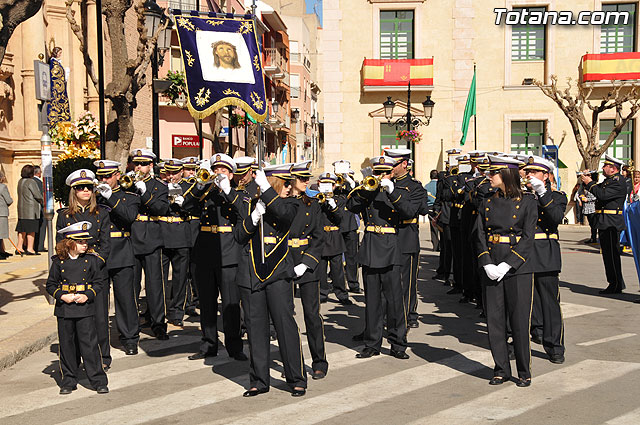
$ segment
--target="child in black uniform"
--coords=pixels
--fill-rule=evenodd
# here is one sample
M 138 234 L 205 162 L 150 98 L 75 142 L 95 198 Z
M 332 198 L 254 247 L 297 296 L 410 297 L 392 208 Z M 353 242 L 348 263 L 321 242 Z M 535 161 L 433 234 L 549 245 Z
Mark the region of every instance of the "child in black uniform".
M 106 374 L 102 367 L 101 356 L 96 334 L 94 301 L 103 286 L 104 274 L 100 272 L 101 261 L 96 255 L 86 254 L 91 223 L 87 221 L 81 221 L 59 230 L 58 233 L 65 236 L 56 246 L 56 255 L 52 257 L 52 263 L 46 286 L 47 292 L 53 296 L 56 301 L 54 313 L 57 318 L 59 343 L 59 360 L 62 377 L 60 394 L 69 394 L 77 388 L 77 373 L 80 360 L 77 353 L 81 356 L 89 382 L 99 394 L 109 393 Z

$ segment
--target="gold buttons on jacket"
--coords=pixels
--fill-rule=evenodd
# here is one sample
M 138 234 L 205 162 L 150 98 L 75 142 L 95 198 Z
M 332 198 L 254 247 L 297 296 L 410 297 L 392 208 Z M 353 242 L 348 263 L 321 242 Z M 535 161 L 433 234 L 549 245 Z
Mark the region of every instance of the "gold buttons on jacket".
M 513 215 L 512 218 L 515 219 L 518 217 L 515 215 Z

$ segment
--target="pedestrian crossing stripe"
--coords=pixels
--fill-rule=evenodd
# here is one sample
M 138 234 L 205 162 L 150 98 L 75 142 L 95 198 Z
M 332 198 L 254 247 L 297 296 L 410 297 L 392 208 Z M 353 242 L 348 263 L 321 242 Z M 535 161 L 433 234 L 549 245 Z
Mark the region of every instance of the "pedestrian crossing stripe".
M 636 425 L 640 423 L 640 407 L 630 412 L 605 422 L 606 425 Z

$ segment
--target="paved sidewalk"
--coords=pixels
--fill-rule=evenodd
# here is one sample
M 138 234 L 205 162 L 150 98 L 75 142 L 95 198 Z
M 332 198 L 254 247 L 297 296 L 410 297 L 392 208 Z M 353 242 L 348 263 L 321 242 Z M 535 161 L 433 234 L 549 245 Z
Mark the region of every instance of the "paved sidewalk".
M 13 256 L 8 260 L 0 261 L 0 370 L 7 368 L 29 355 L 54 341 L 57 337 L 56 321 L 53 315 L 53 306 L 48 304 L 45 288 L 47 276 L 47 252 L 39 256 Z

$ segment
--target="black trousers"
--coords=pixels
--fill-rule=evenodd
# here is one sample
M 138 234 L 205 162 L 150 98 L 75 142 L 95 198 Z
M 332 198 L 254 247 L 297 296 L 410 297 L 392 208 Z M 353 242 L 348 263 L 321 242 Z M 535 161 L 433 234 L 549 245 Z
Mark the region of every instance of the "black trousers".
M 34 249 L 37 252 L 43 252 L 45 249 L 46 234 L 47 226 L 47 221 L 44 217 L 44 212 L 45 211 L 41 210 L 41 217 L 39 220 L 39 231 L 35 234 Z
M 321 297 L 325 299 L 329 296 L 329 292 L 333 292 L 336 296 L 338 300 L 343 300 L 348 299 L 348 295 L 343 264 L 342 253 L 331 257 L 321 257 L 321 260 L 318 266 L 319 268 L 320 289 Z M 328 281 L 328 274 L 330 274 L 332 282 L 330 288 Z M 327 272 L 328 265 L 330 270 Z
M 190 248 L 189 257 L 189 267 L 187 277 L 187 302 L 185 308 L 186 313 L 192 312 L 199 306 L 199 302 L 197 286 L 196 279 L 196 269 L 197 267 L 194 253 L 193 252 L 193 248 Z
M 451 237 L 451 247 L 452 265 L 454 280 L 454 287 L 458 288 L 462 290 L 463 288 L 463 245 L 461 227 L 450 227 Z
M 291 387 L 298 387 L 307 388 L 307 378 L 304 364 L 299 331 L 293 315 L 293 281 L 277 280 L 258 290 L 254 291 L 249 288 L 240 287 L 240 292 L 248 334 L 250 354 L 250 386 L 259 389 L 265 389 L 270 387 L 270 344 L 269 317 L 271 317 L 277 334 L 280 355 L 283 362 L 286 381 Z
M 202 336 L 200 350 L 205 353 L 214 354 L 218 352 L 218 329 L 217 325 L 218 303 L 219 294 L 222 300 L 222 320 L 225 339 L 225 348 L 231 357 L 243 350 L 240 328 L 240 295 L 236 280 L 238 273 L 238 265 L 223 267 L 208 262 L 204 264 L 200 263 L 196 266 L 197 275 L 196 279 L 200 301 L 200 321 Z
M 481 288 L 478 275 L 478 271 L 477 256 L 473 244 L 469 243 L 465 240 L 462 245 L 462 262 L 463 294 L 469 298 L 479 298 L 481 295 Z M 471 234 L 470 231 L 464 234 L 465 236 Z
M 417 279 L 419 263 L 419 253 L 410 253 L 406 254 L 402 254 L 402 259 L 403 263 L 401 267 L 401 280 L 403 292 L 404 310 L 406 313 L 408 322 L 413 322 L 418 320 L 417 305 L 418 305 L 417 292 Z
M 526 379 L 531 377 L 530 368 L 531 355 L 530 350 L 530 339 L 529 335 L 533 292 L 533 277 L 531 273 L 506 277 L 498 282 L 488 279 L 484 280 L 484 297 L 487 319 L 487 324 L 490 347 L 495 364 L 494 375 L 508 378 L 512 376 L 507 341 L 507 319 L 510 323 L 515 354 L 518 377 Z
M 323 322 L 320 312 L 319 291 L 319 281 L 312 281 L 298 284 L 299 288 L 303 311 L 308 343 L 312 358 L 312 367 L 313 371 L 321 371 L 325 373 L 328 371 L 328 363 L 326 357 Z
M 451 234 L 451 230 L 449 225 L 443 225 L 443 231 L 440 238 L 440 257 L 439 266 L 435 273 L 445 276 L 444 277 L 445 282 L 449 278 L 451 270 L 452 264 L 452 257 Z
M 98 292 L 94 300 L 95 312 L 94 324 L 96 331 L 97 339 L 100 349 L 102 364 L 110 366 L 112 362 L 112 358 L 110 354 L 110 342 L 109 321 L 108 314 L 109 310 L 110 288 L 110 283 L 109 278 L 105 279 L 105 284 L 101 291 Z M 101 273 L 108 275 L 108 270 L 105 268 L 101 268 Z
M 609 287 L 621 291 L 626 287 L 623 279 L 620 256 L 620 232 L 613 227 L 605 229 L 599 229 L 601 251 L 604 263 L 606 276 Z
M 62 377 L 61 387 L 76 387 L 78 378 L 77 374 L 81 357 L 88 378 L 90 383 L 94 388 L 103 385 L 107 385 L 108 380 L 102 366 L 101 355 L 96 332 L 95 321 L 93 316 L 77 318 L 64 318 L 58 317 L 57 321 L 59 345 L 59 360 Z
M 563 355 L 565 351 L 564 340 L 564 332 L 563 319 L 561 310 L 558 272 L 552 272 L 548 273 L 534 273 L 534 292 L 533 310 L 531 323 L 532 335 L 537 335 L 541 337 L 545 351 L 548 355 Z
M 590 227 L 591 233 L 591 237 L 590 235 L 591 240 L 597 240 L 597 232 L 598 232 L 595 221 L 596 217 L 596 216 L 595 212 L 594 214 L 590 214 L 586 215 L 588 223 Z
M 359 288 L 358 273 L 358 266 L 356 260 L 357 250 L 358 252 L 359 239 L 357 231 L 355 230 L 342 233 L 342 236 L 345 242 L 346 250 L 344 254 L 345 260 L 345 264 L 346 277 L 349 289 L 354 290 Z
M 388 340 L 393 350 L 398 351 L 405 351 L 407 346 L 407 327 L 402 286 L 400 279 L 401 273 L 401 266 L 396 265 L 383 268 L 373 268 L 362 266 L 365 297 L 365 327 L 364 338 L 365 346 L 380 351 L 382 342 L 383 328 L 383 294 L 386 301 L 386 308 Z
M 140 328 L 139 327 L 138 305 L 134 282 L 134 266 L 110 269 L 109 274 L 113 287 L 115 306 L 115 321 L 119 334 L 119 339 L 123 345 L 134 344 L 138 345 Z
M 432 247 L 433 251 L 437 252 L 442 250 L 441 249 L 440 242 L 441 234 L 431 221 L 430 222 L 430 232 Z
M 164 248 L 162 251 L 162 262 L 163 272 L 167 310 L 167 316 L 168 320 L 182 320 L 184 316 L 188 290 L 187 283 L 187 279 L 189 264 L 189 248 Z M 172 273 L 170 282 L 168 276 L 169 265 L 171 265 Z
M 162 331 L 166 332 L 167 327 L 166 320 L 166 309 L 164 289 L 164 279 L 161 261 L 161 254 L 162 248 L 158 248 L 149 254 L 136 256 L 135 277 L 136 275 L 136 296 L 139 298 L 141 287 L 141 271 L 144 270 L 145 278 L 145 287 L 147 307 L 147 312 L 151 320 L 151 327 L 154 332 L 158 331 Z

